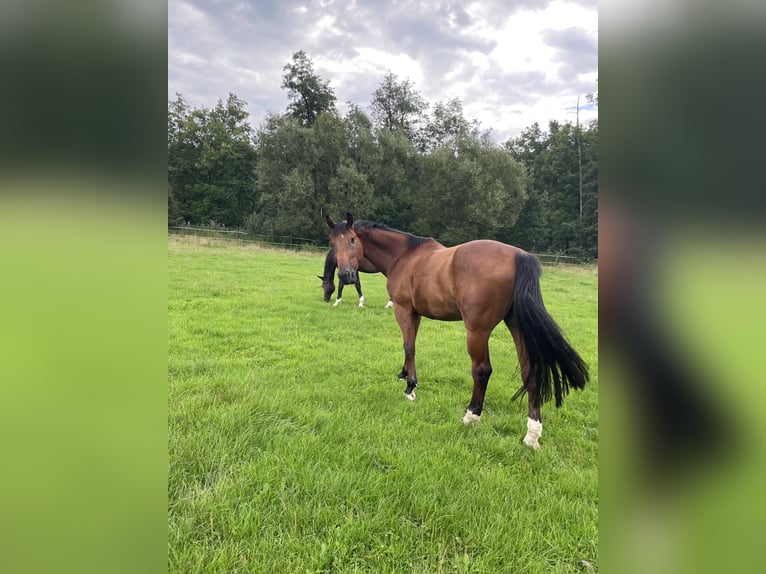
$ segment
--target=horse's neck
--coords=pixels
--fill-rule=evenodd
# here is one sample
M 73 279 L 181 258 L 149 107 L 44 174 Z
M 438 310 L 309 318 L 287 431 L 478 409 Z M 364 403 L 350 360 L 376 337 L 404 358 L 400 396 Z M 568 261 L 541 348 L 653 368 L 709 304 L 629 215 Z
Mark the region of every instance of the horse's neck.
M 329 282 L 333 280 L 334 273 L 337 267 L 337 259 L 336 261 L 334 250 L 331 249 L 328 253 L 326 257 L 325 265 L 324 270 L 324 281 Z
M 368 273 L 375 273 L 379 272 L 378 268 L 368 259 L 366 257 L 359 261 L 358 267 L 360 271 Z
M 406 253 L 409 248 L 408 239 L 408 234 L 393 230 L 357 230 L 357 234 L 361 236 L 365 251 L 365 257 L 382 273 L 386 276 L 398 260 Z

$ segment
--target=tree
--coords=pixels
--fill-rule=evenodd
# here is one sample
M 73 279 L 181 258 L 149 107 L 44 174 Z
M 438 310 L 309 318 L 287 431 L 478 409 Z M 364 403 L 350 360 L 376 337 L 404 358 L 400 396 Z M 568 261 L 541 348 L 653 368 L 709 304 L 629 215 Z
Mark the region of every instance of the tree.
M 329 194 L 331 198 L 327 206 L 332 213 L 345 213 L 344 210 L 360 214 L 369 213 L 372 205 L 372 189 L 365 175 L 358 171 L 353 161 L 349 158 L 344 158 L 330 184 Z
M 462 102 L 458 97 L 451 100 L 437 103 L 429 120 L 418 135 L 418 146 L 423 152 L 435 149 L 440 146 L 450 146 L 454 151 L 458 149 L 460 142 L 466 139 L 477 139 L 479 134 L 479 123 L 475 120 L 468 121 L 463 114 Z
M 176 93 L 176 101 L 168 101 L 168 224 L 172 225 L 183 223 L 184 219 L 176 194 L 183 191 L 190 184 L 193 177 L 190 167 L 194 162 L 195 153 L 192 147 L 184 141 L 184 128 L 189 116 L 189 106 L 180 93 Z
M 188 117 L 190 108 L 188 104 L 180 93 L 176 92 L 176 100 L 168 102 L 168 146 L 169 150 L 173 146 L 179 143 L 180 137 L 184 124 Z
M 576 128 L 569 123 L 561 125 L 551 120 L 549 127 L 548 149 L 544 155 L 539 174 L 540 187 L 547 193 L 547 222 L 549 229 L 550 242 L 549 249 L 556 253 L 577 254 L 577 235 L 579 215 L 579 178 Z
M 505 146 L 509 153 L 524 164 L 528 173 L 528 200 L 516 225 L 504 240 L 535 252 L 558 252 L 589 259 L 597 257 L 598 131 L 598 121 L 591 123 L 590 129 L 585 130 L 570 123 L 562 124 L 551 120 L 548 133 L 543 133 L 537 123 L 524 130 L 520 136 L 507 142 Z
M 358 171 L 368 173 L 372 165 L 375 153 L 375 143 L 372 128 L 372 123 L 369 117 L 355 104 L 348 102 L 349 109 L 343 121 L 344 125 L 348 156 L 354 163 Z
M 256 183 L 259 199 L 248 221 L 248 230 L 254 233 L 270 235 L 288 235 L 294 228 L 293 222 L 297 216 L 303 221 L 306 217 L 305 213 L 314 210 L 315 204 L 312 170 L 316 162 L 316 149 L 313 130 L 302 127 L 296 118 L 271 114 L 266 118 L 257 132 L 256 137 L 259 154 L 259 159 L 256 170 Z M 307 237 L 305 231 L 298 236 Z
M 315 148 L 314 154 L 315 160 L 312 170 L 313 181 L 316 193 L 316 212 L 323 206 L 330 205 L 333 201 L 330 185 L 335 177 L 340 166 L 349 153 L 346 130 L 346 126 L 343 120 L 334 114 L 321 113 L 311 130 L 314 132 L 312 141 Z
M 256 151 L 252 142 L 253 130 L 249 123 L 246 102 L 230 93 L 225 104 L 220 100 L 213 110 L 203 108 L 191 109 L 179 94 L 175 102 L 169 102 L 168 115 L 168 153 L 169 223 L 182 221 L 199 224 L 214 222 L 230 226 L 237 226 L 242 224 L 246 215 L 251 212 L 255 203 L 255 173 Z
M 482 138 L 466 138 L 461 140 L 457 149 L 443 144 L 423 157 L 423 167 L 420 174 L 420 192 L 414 201 L 417 215 L 414 228 L 417 233 L 437 237 L 444 243 L 452 245 L 478 238 L 498 238 L 504 230 L 513 226 L 517 219 L 526 199 L 526 185 L 524 167 L 506 152 L 498 148 L 486 136 Z
M 312 61 L 303 50 L 293 53 L 292 61 L 284 66 L 283 81 L 281 87 L 287 90 L 289 99 L 288 112 L 292 117 L 296 118 L 301 125 L 307 127 L 313 125 L 321 112 L 335 112 L 336 97 L 328 82 L 324 82 L 314 71 Z
M 389 72 L 384 78 L 380 86 L 373 94 L 373 98 L 370 106 L 374 123 L 378 127 L 393 132 L 402 132 L 410 141 L 414 141 L 420 125 L 424 120 L 424 114 L 428 107 L 428 103 L 409 80 L 398 81 L 397 75 Z
M 411 231 L 414 218 L 412 205 L 415 197 L 421 192 L 418 185 L 419 174 L 422 164 L 422 158 L 406 135 L 400 131 L 392 132 L 379 127 L 374 133 L 376 145 L 368 174 L 373 193 L 373 204 L 370 213 L 366 218 L 383 222 L 394 228 Z

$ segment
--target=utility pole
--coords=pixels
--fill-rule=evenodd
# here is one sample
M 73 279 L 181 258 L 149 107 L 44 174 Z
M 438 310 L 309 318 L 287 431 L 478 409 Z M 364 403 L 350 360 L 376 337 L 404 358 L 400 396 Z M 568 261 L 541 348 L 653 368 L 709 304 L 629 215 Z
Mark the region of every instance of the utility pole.
M 577 103 L 576 128 L 576 133 L 578 153 L 579 181 L 579 221 L 581 222 L 582 218 L 583 202 L 583 172 L 582 163 L 581 140 L 579 118 L 579 103 L 580 97 L 578 94 Z

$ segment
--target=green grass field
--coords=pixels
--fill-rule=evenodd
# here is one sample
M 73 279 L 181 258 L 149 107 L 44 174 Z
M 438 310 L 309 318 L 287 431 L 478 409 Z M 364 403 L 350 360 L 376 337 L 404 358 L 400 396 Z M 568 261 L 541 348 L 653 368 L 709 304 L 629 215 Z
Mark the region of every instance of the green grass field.
M 169 344 L 169 475 L 168 480 L 169 572 L 463 572 L 522 573 L 581 572 L 598 568 L 598 427 L 597 270 L 593 268 L 545 268 L 541 285 L 547 308 L 591 368 L 591 382 L 584 392 L 570 393 L 561 409 L 544 405 L 541 448 L 535 452 L 521 443 L 526 430 L 526 400 L 510 402 L 521 383 L 511 335 L 501 323 L 489 342 L 493 368 L 481 422 L 468 428 L 461 423 L 473 386 L 462 323 L 423 320 L 417 342 L 418 400 L 406 401 L 403 382 L 396 379 L 403 362 L 402 340 L 392 310 L 386 310 L 385 278 L 381 275 L 361 275 L 367 308 L 357 308 L 354 287 L 346 287 L 343 303 L 335 308 L 323 302 L 320 279 L 325 255 L 272 250 L 192 238 L 169 237 L 168 314 Z

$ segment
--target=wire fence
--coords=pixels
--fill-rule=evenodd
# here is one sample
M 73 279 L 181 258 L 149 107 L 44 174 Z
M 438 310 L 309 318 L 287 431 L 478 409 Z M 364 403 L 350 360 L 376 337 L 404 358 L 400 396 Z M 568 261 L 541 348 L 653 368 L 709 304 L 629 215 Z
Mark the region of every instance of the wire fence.
M 230 230 L 215 228 L 199 228 L 187 226 L 168 226 L 168 233 L 175 235 L 215 238 L 240 243 L 245 243 L 301 250 L 321 251 L 329 248 L 328 246 L 320 245 L 317 241 L 306 238 L 291 236 L 275 236 L 251 233 L 239 230 Z
M 238 243 L 246 243 L 299 250 L 324 251 L 329 249 L 329 245 L 320 243 L 311 239 L 292 236 L 274 236 L 251 233 L 239 230 L 232 230 L 216 228 L 199 228 L 187 226 L 168 226 L 168 234 L 215 238 Z M 534 253 L 543 264 L 552 265 L 570 265 L 593 264 L 593 261 L 584 261 L 579 257 L 561 254 Z
M 581 264 L 584 262 L 579 258 L 574 256 L 570 256 L 559 254 L 547 254 L 533 253 L 539 259 L 541 263 L 552 265 L 567 264 Z

